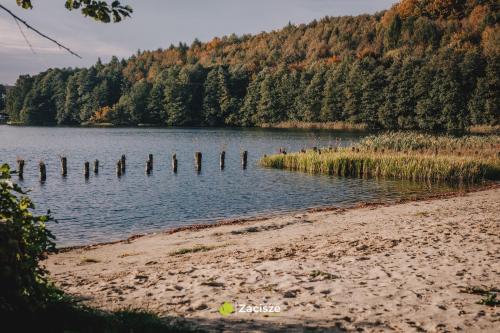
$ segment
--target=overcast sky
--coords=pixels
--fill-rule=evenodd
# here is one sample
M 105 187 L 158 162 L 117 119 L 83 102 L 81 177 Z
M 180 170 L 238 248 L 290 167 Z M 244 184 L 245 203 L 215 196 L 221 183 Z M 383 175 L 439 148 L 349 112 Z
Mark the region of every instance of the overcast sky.
M 43 32 L 54 38 L 84 57 L 80 60 L 24 28 L 22 30 L 33 47 L 35 54 L 31 51 L 13 18 L 0 9 L 0 83 L 13 84 L 20 74 L 34 74 L 51 67 L 82 67 L 95 63 L 98 57 L 107 62 L 111 56 L 128 57 L 139 49 L 143 50 L 165 48 L 180 41 L 190 44 L 195 37 L 205 42 L 216 36 L 228 35 L 234 32 L 238 35 L 278 29 L 284 26 L 290 21 L 294 23 L 307 23 L 314 19 L 326 16 L 355 15 L 363 13 L 373 13 L 390 7 L 396 0 L 122 0 L 122 3 L 131 5 L 134 10 L 133 17 L 117 24 L 102 24 L 82 16 L 77 12 L 67 12 L 64 7 L 64 0 L 33 0 L 34 10 L 23 10 L 15 5 L 15 0 L 0 0 L 2 4 Z

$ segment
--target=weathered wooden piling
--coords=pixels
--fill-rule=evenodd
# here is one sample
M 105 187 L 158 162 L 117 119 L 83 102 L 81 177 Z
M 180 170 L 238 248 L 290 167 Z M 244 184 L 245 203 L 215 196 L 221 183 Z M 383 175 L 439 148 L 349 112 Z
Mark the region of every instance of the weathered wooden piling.
M 246 169 L 247 167 L 247 161 L 248 153 L 247 151 L 243 151 L 241 159 L 242 159 L 242 165 L 243 169 Z
M 96 159 L 94 162 L 94 174 L 98 174 L 99 172 L 99 160 Z
M 220 154 L 220 169 L 223 170 L 224 170 L 225 166 L 225 151 L 222 151 Z
M 118 160 L 116 164 L 116 173 L 118 177 L 121 177 L 122 175 L 122 161 L 120 160 Z
M 64 177 L 68 176 L 67 175 L 67 158 L 65 157 L 61 157 L 60 161 L 61 163 L 61 175 Z
M 150 169 L 153 170 L 153 154 L 149 154 L 149 156 L 148 161 L 150 165 Z
M 126 155 L 122 155 L 121 157 L 120 164 L 121 170 L 121 174 L 125 173 L 126 171 Z
M 39 165 L 40 177 L 40 181 L 45 182 L 46 180 L 46 166 L 44 162 L 42 161 L 40 161 Z
M 152 161 L 148 159 L 146 162 L 146 166 L 145 170 L 147 175 L 150 175 L 152 170 Z
M 85 163 L 84 161 L 84 176 L 87 180 L 89 178 L 90 174 L 90 163 L 86 161 Z
M 177 173 L 178 162 L 176 156 L 176 154 L 173 154 L 172 157 L 172 169 L 174 173 Z
M 197 172 L 199 172 L 201 171 L 202 163 L 202 153 L 200 152 L 196 152 L 195 155 L 195 168 Z
M 23 179 L 24 175 L 24 169 L 25 161 L 21 159 L 18 159 L 17 162 L 17 170 L 19 179 Z

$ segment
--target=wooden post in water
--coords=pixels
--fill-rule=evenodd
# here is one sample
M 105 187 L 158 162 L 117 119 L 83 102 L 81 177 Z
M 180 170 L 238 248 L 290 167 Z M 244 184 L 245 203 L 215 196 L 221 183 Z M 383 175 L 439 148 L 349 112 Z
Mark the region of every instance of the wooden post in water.
M 153 154 L 149 154 L 149 158 L 148 160 L 150 169 L 153 170 Z
M 202 153 L 200 152 L 196 152 L 195 155 L 195 168 L 197 172 L 199 172 L 201 171 L 202 161 Z
M 122 154 L 120 162 L 121 170 L 121 174 L 125 173 L 126 171 L 126 157 L 127 156 L 123 155 Z
M 94 174 L 96 174 L 96 176 L 99 172 L 99 160 L 96 159 L 94 162 Z
M 84 175 L 85 179 L 88 179 L 90 174 L 90 163 L 86 161 L 84 164 Z
M 40 176 L 40 180 L 41 182 L 45 182 L 46 180 L 46 167 L 43 161 L 40 161 L 39 166 Z
M 242 156 L 242 165 L 243 169 L 246 169 L 247 167 L 247 161 L 248 153 L 247 151 L 243 151 Z
M 147 160 L 146 162 L 146 166 L 145 170 L 147 175 L 150 175 L 152 170 L 152 162 L 151 160 Z
M 220 154 L 220 169 L 223 170 L 224 170 L 225 166 L 225 151 L 222 151 Z
M 116 173 L 118 177 L 121 177 L 122 175 L 122 161 L 120 160 L 118 160 L 116 164 Z
M 65 157 L 61 157 L 60 161 L 61 163 L 61 175 L 64 177 L 68 176 L 67 175 L 67 158 Z
M 172 157 L 172 169 L 174 173 L 177 173 L 178 162 L 176 156 L 176 154 L 173 154 Z
M 21 179 L 22 181 L 24 174 L 24 169 L 25 161 L 21 159 L 18 159 L 17 162 L 17 170 L 19 179 Z

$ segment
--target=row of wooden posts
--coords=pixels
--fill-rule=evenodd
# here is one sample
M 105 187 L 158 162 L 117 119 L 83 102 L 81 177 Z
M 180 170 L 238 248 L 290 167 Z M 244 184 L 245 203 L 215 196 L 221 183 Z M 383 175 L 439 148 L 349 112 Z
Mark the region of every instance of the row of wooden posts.
M 116 173 L 119 178 L 126 172 L 126 156 L 122 155 L 120 159 L 116 163 Z M 194 156 L 195 160 L 195 169 L 197 172 L 201 172 L 202 164 L 202 152 L 196 152 Z M 17 159 L 17 172 L 20 179 L 23 179 L 25 162 L 23 159 Z M 68 173 L 67 164 L 67 157 L 60 157 L 61 169 L 61 176 L 66 177 Z M 46 178 L 46 165 L 42 160 L 39 164 L 40 180 L 45 182 Z M 148 175 L 153 171 L 153 154 L 149 154 L 148 160 L 146 162 L 146 168 L 145 170 Z M 247 166 L 248 152 L 244 151 L 241 155 L 242 168 L 246 170 Z M 172 169 L 174 173 L 177 173 L 178 167 L 178 162 L 176 154 L 172 154 Z M 90 164 L 87 160 L 84 164 L 84 176 L 87 180 L 90 176 Z M 223 171 L 225 167 L 225 158 L 226 154 L 223 150 L 220 154 L 220 167 Z M 99 174 L 99 160 L 94 160 L 93 169 L 94 174 Z

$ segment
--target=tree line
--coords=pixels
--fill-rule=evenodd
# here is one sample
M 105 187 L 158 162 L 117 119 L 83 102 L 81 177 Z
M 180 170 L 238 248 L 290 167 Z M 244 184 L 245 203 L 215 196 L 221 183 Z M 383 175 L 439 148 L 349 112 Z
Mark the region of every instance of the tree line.
M 5 97 L 5 108 L 12 121 L 30 125 L 70 125 L 108 123 L 120 126 L 145 124 L 171 126 L 257 126 L 291 120 L 310 122 L 344 121 L 354 123 L 365 123 L 371 128 L 394 129 L 414 129 L 430 131 L 461 131 L 472 125 L 499 124 L 500 35 L 498 4 L 489 0 L 426 0 L 422 1 L 404 0 L 383 13 L 350 17 L 329 17 L 304 25 L 289 25 L 281 30 L 256 35 L 228 36 L 205 43 L 195 40 L 190 47 L 182 43 L 164 50 L 138 52 L 127 60 L 113 57 L 109 63 L 98 62 L 89 68 L 77 69 L 51 69 L 34 76 L 21 75 Z

